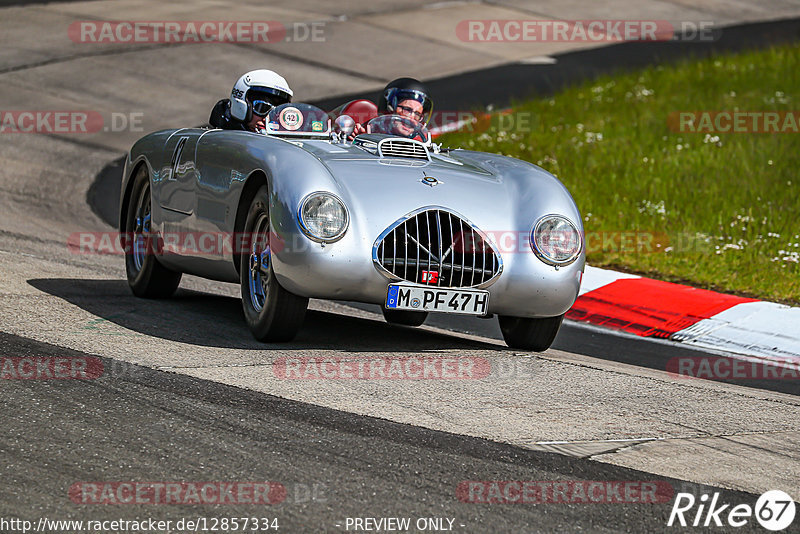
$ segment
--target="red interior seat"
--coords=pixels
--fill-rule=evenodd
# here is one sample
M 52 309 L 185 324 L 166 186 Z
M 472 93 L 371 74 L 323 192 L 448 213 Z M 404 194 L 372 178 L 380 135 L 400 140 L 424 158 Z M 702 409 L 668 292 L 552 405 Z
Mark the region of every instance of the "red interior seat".
M 363 99 L 352 101 L 344 105 L 340 114 L 345 114 L 351 116 L 357 123 L 364 124 L 370 120 L 378 116 L 378 109 L 376 104 L 369 100 Z

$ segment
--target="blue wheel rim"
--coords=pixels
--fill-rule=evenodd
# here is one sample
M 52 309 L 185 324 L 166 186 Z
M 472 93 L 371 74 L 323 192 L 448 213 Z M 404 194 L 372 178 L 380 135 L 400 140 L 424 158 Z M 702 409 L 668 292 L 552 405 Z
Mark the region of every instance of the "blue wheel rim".
M 137 209 L 135 223 L 132 247 L 132 254 L 135 267 L 137 271 L 141 271 L 148 252 L 148 247 L 151 236 L 151 224 L 150 197 L 149 186 L 146 185 L 141 194 Z
M 263 214 L 257 221 L 251 235 L 253 239 L 250 248 L 248 266 L 248 277 L 251 305 L 256 312 L 262 312 L 269 295 L 269 283 L 271 264 L 271 254 L 268 237 L 269 222 L 267 215 Z

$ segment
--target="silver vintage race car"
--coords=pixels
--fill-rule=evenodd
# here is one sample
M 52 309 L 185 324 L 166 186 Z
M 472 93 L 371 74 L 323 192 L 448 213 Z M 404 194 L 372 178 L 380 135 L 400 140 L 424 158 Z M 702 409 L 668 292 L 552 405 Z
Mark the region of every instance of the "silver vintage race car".
M 268 114 L 264 133 L 197 128 L 165 130 L 142 137 L 130 150 L 123 175 L 120 228 L 126 247 L 126 266 L 129 284 L 136 296 L 155 298 L 173 294 L 183 273 L 240 284 L 245 318 L 256 339 L 267 341 L 290 341 L 302 325 L 309 298 L 344 300 L 380 304 L 389 323 L 420 326 L 429 312 L 497 316 L 508 346 L 542 352 L 551 345 L 565 314 L 577 298 L 585 262 L 583 231 L 580 214 L 568 191 L 556 177 L 529 163 L 495 154 L 443 148 L 432 142 L 427 129 L 399 116 L 384 115 L 369 122 L 366 133 L 349 140 L 353 120 L 344 115 L 333 121 L 325 111 L 307 104 L 290 103 L 276 107 Z

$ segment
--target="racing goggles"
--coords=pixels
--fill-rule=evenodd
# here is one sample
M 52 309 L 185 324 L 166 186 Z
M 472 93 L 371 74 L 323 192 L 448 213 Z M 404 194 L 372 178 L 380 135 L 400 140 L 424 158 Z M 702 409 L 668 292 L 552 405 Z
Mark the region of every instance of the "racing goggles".
M 291 101 L 291 95 L 278 89 L 262 87 L 252 88 L 247 92 L 246 99 L 251 105 L 254 114 L 264 118 L 274 107 Z
M 252 104 L 253 115 L 254 114 L 260 117 L 265 117 L 275 106 L 271 103 L 267 101 L 263 100 L 253 100 Z

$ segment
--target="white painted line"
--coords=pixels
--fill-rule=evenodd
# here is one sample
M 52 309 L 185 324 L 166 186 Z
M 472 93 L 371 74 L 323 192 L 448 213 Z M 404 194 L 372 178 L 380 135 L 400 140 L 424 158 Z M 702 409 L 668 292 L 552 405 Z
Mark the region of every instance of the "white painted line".
M 553 57 L 547 56 L 535 56 L 529 58 L 523 59 L 518 61 L 518 63 L 535 65 L 542 64 L 557 64 L 557 59 Z
M 682 347 L 691 350 L 695 350 L 714 355 L 727 357 L 748 362 L 758 362 L 762 363 L 767 362 L 778 367 L 786 367 L 800 370 L 800 362 L 780 358 L 770 357 L 757 357 L 738 352 L 734 352 L 721 346 L 709 345 L 693 345 L 679 340 L 651 337 L 644 337 L 622 330 L 612 329 L 602 326 L 586 322 L 565 319 L 565 323 L 573 327 L 596 332 L 600 334 L 611 335 L 633 340 L 638 340 L 650 343 L 676 347 L 677 348 Z
M 435 3 L 424 5 L 422 7 L 423 10 L 432 10 L 443 9 L 476 4 L 480 2 L 473 0 L 448 0 Z
M 672 338 L 689 346 L 717 348 L 731 352 L 754 356 L 780 362 L 800 364 L 800 308 L 791 307 L 774 303 L 760 301 L 739 304 L 708 319 L 703 320 L 690 327 L 675 334 Z
M 469 119 L 464 119 L 454 122 L 450 122 L 438 127 L 432 128 L 430 131 L 431 136 L 435 137 L 440 135 L 458 130 L 465 126 L 476 122 L 476 119 L 474 117 Z
M 538 441 L 533 443 L 537 445 L 552 445 L 575 444 L 582 444 L 589 443 L 587 444 L 600 443 L 618 443 L 631 442 L 654 441 L 667 439 L 668 438 L 652 437 L 647 437 L 645 438 L 635 438 L 617 439 L 572 441 Z

